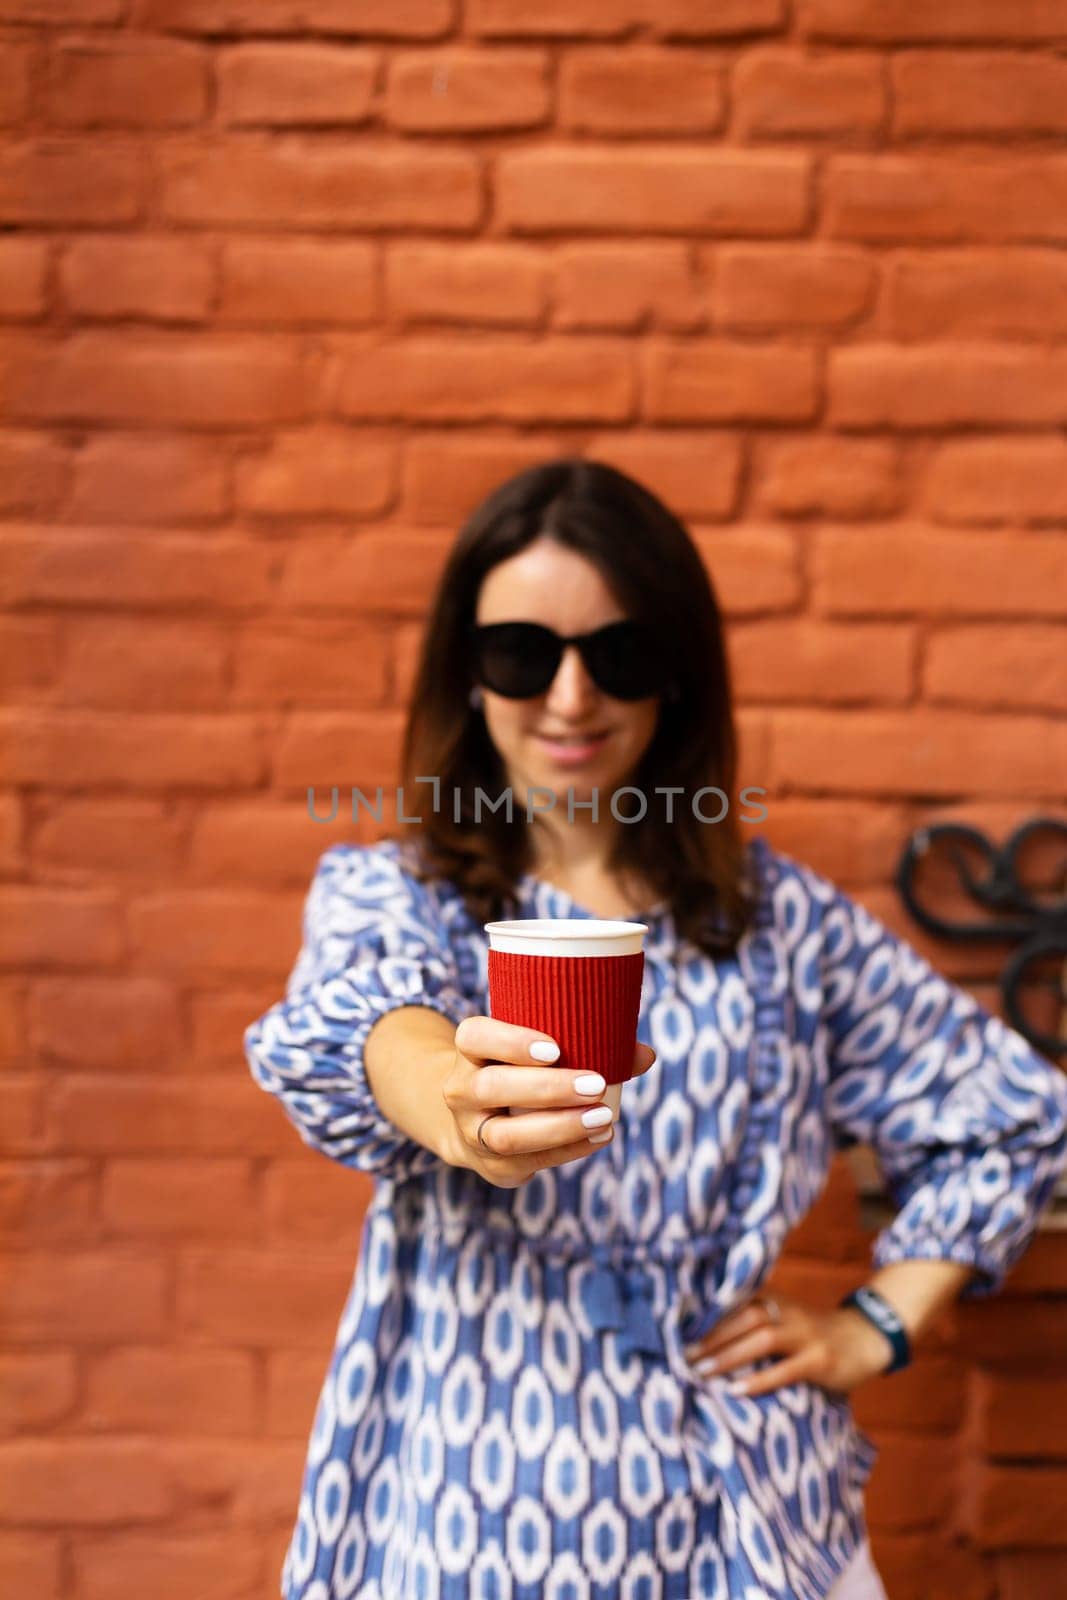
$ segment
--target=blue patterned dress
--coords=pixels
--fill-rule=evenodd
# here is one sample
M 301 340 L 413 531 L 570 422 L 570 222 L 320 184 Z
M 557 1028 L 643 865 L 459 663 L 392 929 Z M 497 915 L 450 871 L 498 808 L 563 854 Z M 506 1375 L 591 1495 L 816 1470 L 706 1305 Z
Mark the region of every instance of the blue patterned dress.
M 877 1456 L 843 1396 L 800 1382 L 755 1399 L 730 1396 L 723 1378 L 700 1378 L 682 1349 L 759 1291 L 789 1232 L 819 1197 L 835 1149 L 859 1140 L 873 1145 L 899 1212 L 874 1245 L 876 1265 L 913 1258 L 949 1259 L 978 1269 L 965 1294 L 990 1294 L 1023 1251 L 1067 1155 L 1067 1079 L 829 881 L 757 839 L 747 849 L 758 909 L 733 958 L 712 960 L 677 935 L 669 909 L 650 912 L 638 1037 L 659 1052 L 653 1068 L 625 1086 L 613 1142 L 509 1191 L 442 1162 L 381 1115 L 364 1074 L 363 1045 L 377 1017 L 416 1001 L 452 1019 L 488 1012 L 486 939 L 453 884 L 417 882 L 403 841 L 334 846 L 322 856 L 306 902 L 303 945 L 283 999 L 246 1030 L 245 1047 L 257 1083 L 277 1096 L 309 1146 L 376 1179 L 354 1278 L 313 1423 L 298 1515 L 281 1577 L 285 1600 L 822 1600 L 866 1535 L 862 1490 Z M 589 917 L 565 892 L 530 875 L 520 885 L 521 916 Z

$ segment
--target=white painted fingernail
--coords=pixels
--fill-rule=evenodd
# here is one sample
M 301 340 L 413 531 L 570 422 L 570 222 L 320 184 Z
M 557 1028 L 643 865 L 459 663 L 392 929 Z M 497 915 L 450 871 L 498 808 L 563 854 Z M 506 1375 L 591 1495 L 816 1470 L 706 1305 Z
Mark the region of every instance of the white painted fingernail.
M 536 1041 L 529 1046 L 529 1053 L 532 1058 L 541 1062 L 551 1062 L 557 1059 L 560 1053 L 559 1047 L 556 1043 L 549 1041 Z
M 714 1373 L 719 1370 L 719 1365 L 715 1358 L 707 1357 L 696 1363 L 697 1370 L 706 1375 Z
M 598 1128 L 613 1122 L 613 1114 L 611 1108 L 607 1106 L 597 1106 L 583 1113 L 581 1119 L 583 1126 L 590 1128 Z
M 588 1136 L 588 1142 L 592 1144 L 602 1144 L 612 1139 L 614 1131 L 613 1127 L 609 1127 L 604 1132 L 593 1133 Z
M 576 1077 L 573 1085 L 575 1092 L 581 1095 L 596 1096 L 602 1095 L 606 1088 L 606 1081 L 600 1074 L 590 1073 Z

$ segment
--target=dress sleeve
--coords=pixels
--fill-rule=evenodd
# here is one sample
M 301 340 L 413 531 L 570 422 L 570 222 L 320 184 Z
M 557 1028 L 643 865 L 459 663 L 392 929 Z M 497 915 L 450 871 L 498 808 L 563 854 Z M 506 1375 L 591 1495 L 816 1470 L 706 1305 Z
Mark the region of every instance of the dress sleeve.
M 333 847 L 321 857 L 304 906 L 302 945 L 283 998 L 244 1031 L 244 1047 L 253 1075 L 262 1088 L 276 1095 L 306 1144 L 347 1166 L 399 1180 L 427 1171 L 440 1161 L 436 1154 L 406 1135 L 383 1115 L 373 1095 L 364 1067 L 365 1042 L 377 1019 L 400 1007 L 416 1004 L 438 1011 L 456 1024 L 479 1008 L 462 990 L 454 956 L 432 891 L 400 866 L 391 847 L 379 845 Z
M 821 1021 L 827 1031 L 830 1118 L 837 1145 L 870 1144 L 898 1213 L 874 1241 L 875 1266 L 910 1259 L 944 1259 L 972 1266 L 976 1272 L 961 1292 L 969 1299 L 993 1294 L 1026 1249 L 1067 1159 L 1067 1078 L 1014 1031 L 941 975 L 912 947 L 832 884 L 805 871 L 810 886 L 826 908 L 817 938 L 822 994 Z

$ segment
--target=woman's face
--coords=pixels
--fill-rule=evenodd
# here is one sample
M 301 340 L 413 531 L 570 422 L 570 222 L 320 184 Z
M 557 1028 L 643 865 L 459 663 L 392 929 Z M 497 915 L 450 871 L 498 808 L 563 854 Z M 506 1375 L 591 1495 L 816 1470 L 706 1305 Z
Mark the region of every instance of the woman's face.
M 576 798 L 598 788 L 601 819 L 607 812 L 612 790 L 625 783 L 653 738 L 658 718 L 659 697 L 626 702 L 604 694 L 590 677 L 578 649 L 569 645 L 564 651 L 555 678 L 544 693 L 531 699 L 513 700 L 483 688 L 483 707 L 488 732 L 504 763 L 517 802 L 535 785 L 552 791 L 565 806 L 568 787 Z M 627 617 L 596 567 L 589 560 L 549 539 L 538 539 L 517 555 L 495 566 L 483 581 L 475 610 L 478 624 L 518 621 L 536 622 L 566 636 L 589 632 Z

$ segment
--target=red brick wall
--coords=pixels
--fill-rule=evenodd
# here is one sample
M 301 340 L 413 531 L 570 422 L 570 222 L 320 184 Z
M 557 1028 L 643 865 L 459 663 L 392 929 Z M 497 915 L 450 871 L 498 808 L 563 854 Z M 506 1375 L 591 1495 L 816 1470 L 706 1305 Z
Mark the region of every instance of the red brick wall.
M 365 1182 L 307 1152 L 243 1063 L 240 1030 L 278 994 L 295 954 L 301 901 L 319 852 L 352 827 L 315 828 L 304 813 L 307 784 L 390 784 L 421 614 L 460 513 L 506 472 L 560 450 L 594 453 L 640 474 L 691 522 L 729 610 L 749 781 L 770 787 L 773 838 L 834 876 L 907 933 L 890 881 L 901 840 L 919 819 L 963 812 L 1000 833 L 1062 790 L 1065 683 L 1054 620 L 1062 613 L 1067 485 L 1067 0 L 228 0 L 0 0 L 1 506 L 7 700 L 0 820 L 3 1026 L 0 1587 L 39 1600 L 263 1600 L 275 1594 L 314 1402 L 358 1240 Z M 892 1600 L 1043 1600 L 1066 1589 L 1067 1246 L 1045 1237 L 1003 1300 L 948 1318 L 912 1373 L 856 1398 L 883 1451 L 869 1502 Z M 783 1277 L 813 1297 L 857 1281 L 867 1248 L 845 1172 L 795 1242 Z M 989 999 L 1001 954 L 928 948 L 934 960 Z

